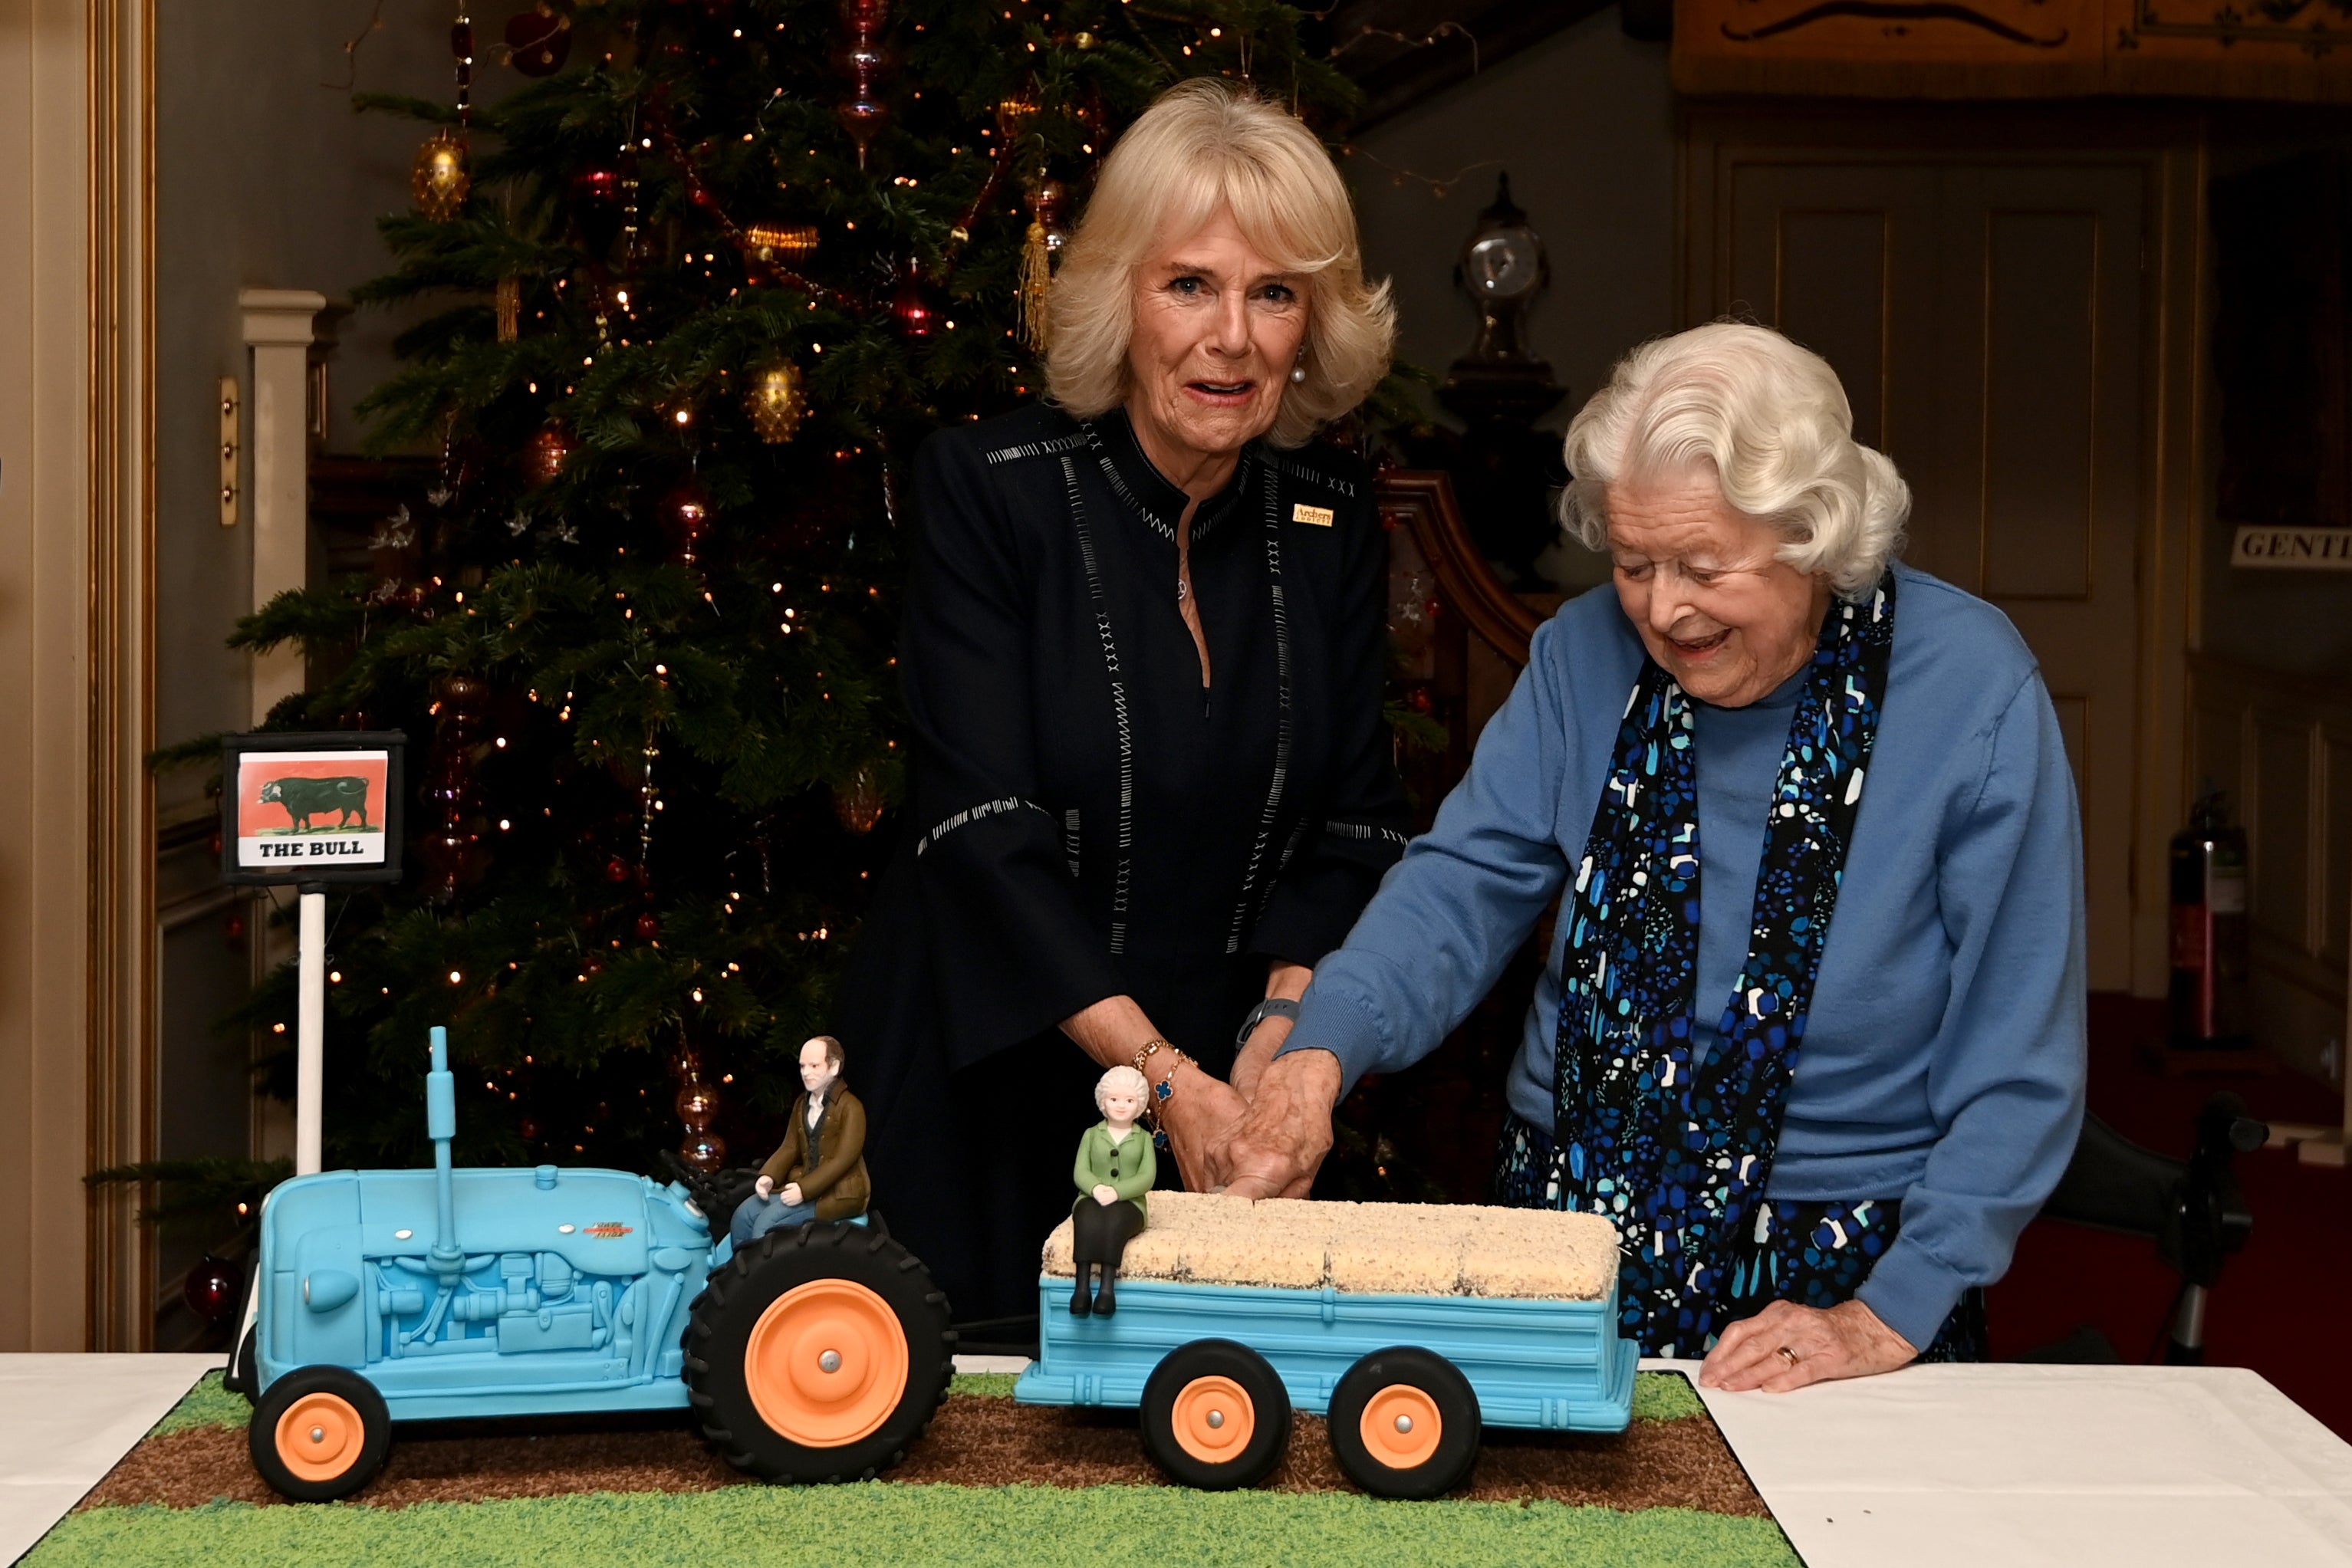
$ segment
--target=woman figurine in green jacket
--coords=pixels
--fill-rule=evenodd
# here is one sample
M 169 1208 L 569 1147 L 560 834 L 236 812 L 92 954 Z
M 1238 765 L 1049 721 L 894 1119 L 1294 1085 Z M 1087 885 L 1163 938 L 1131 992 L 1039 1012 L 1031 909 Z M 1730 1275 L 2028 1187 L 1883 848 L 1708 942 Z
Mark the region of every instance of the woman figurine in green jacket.
M 1072 1208 L 1076 1281 L 1069 1308 L 1072 1315 L 1111 1315 L 1115 1310 L 1113 1281 L 1127 1242 L 1145 1228 L 1147 1194 L 1155 1182 L 1156 1164 L 1151 1135 L 1137 1126 L 1149 1092 L 1148 1082 L 1136 1068 L 1121 1065 L 1107 1070 L 1096 1086 L 1095 1100 L 1105 1119 L 1083 1134 L 1072 1176 L 1080 1194 Z M 1098 1263 L 1102 1270 L 1099 1288 L 1089 1301 L 1090 1272 Z

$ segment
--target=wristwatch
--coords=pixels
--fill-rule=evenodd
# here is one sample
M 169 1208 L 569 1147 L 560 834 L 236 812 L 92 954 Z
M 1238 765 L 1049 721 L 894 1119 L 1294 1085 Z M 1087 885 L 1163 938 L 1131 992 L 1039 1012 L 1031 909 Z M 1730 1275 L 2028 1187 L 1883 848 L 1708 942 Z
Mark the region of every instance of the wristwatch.
M 1258 1003 L 1245 1017 L 1236 1036 L 1236 1049 L 1245 1048 L 1256 1028 L 1268 1018 L 1282 1018 L 1295 1023 L 1299 1015 L 1300 1009 L 1298 1001 L 1285 998 L 1270 997 Z

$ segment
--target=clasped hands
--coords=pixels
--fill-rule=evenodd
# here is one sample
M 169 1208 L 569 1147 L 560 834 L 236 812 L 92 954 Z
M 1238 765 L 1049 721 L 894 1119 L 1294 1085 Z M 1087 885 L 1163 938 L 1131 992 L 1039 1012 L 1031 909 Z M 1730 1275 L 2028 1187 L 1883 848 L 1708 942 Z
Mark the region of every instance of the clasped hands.
M 1286 1019 L 1272 1018 L 1261 1023 L 1235 1061 L 1230 1083 L 1188 1066 L 1180 1092 L 1164 1105 L 1163 1119 L 1188 1189 L 1257 1197 L 1305 1197 L 1332 1142 L 1332 1115 L 1343 1080 L 1338 1059 L 1328 1051 L 1307 1050 L 1276 1057 L 1292 1026 Z
M 785 1184 L 781 1194 L 782 1199 L 788 1206 L 799 1206 L 805 1200 L 800 1184 L 793 1182 Z M 764 1201 L 777 1193 L 773 1178 L 762 1174 L 756 1181 L 754 1190 L 758 1198 Z

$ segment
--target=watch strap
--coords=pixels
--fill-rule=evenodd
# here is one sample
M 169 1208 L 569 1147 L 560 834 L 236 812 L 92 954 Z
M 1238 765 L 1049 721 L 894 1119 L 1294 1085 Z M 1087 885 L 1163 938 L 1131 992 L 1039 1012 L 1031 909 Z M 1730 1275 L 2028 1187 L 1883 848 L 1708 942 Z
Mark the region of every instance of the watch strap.
M 1300 1006 L 1297 1001 L 1287 998 L 1269 997 L 1258 1003 L 1245 1017 L 1236 1037 L 1236 1049 L 1244 1048 L 1257 1027 L 1270 1018 L 1281 1018 L 1295 1023 L 1299 1015 Z

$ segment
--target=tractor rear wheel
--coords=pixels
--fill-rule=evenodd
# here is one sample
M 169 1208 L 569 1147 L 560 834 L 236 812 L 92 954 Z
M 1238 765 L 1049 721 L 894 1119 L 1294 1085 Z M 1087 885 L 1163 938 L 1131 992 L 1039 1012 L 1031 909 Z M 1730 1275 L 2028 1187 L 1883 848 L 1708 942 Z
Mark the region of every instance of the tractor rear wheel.
M 316 1364 L 294 1369 L 273 1382 L 258 1399 L 248 1431 L 248 1450 L 257 1472 L 276 1491 L 294 1501 L 331 1502 L 360 1490 L 382 1469 L 391 1448 L 391 1422 L 383 1396 L 368 1380 L 341 1366 Z
M 1210 1339 L 1181 1345 L 1161 1360 L 1148 1379 L 1139 1412 L 1144 1448 L 1160 1468 L 1181 1485 L 1221 1491 L 1255 1486 L 1275 1469 L 1286 1448 L 1293 1416 L 1286 1390 L 1270 1364 L 1256 1352 L 1234 1341 Z
M 1451 1491 L 1467 1479 L 1478 1451 L 1482 1427 L 1478 1401 L 1466 1377 L 1448 1359 L 1422 1348 L 1394 1347 L 1363 1357 L 1345 1374 L 1334 1389 L 1328 1413 L 1328 1438 L 1341 1469 L 1369 1493 L 1384 1498 L 1426 1500 Z
M 772 1231 L 714 1273 L 694 1310 L 687 1336 L 686 1381 L 705 1435 L 734 1467 L 772 1481 L 798 1484 L 866 1479 L 898 1462 L 931 1420 L 952 1376 L 954 1342 L 947 1301 L 919 1261 L 891 1238 L 877 1215 L 866 1225 L 819 1223 Z

